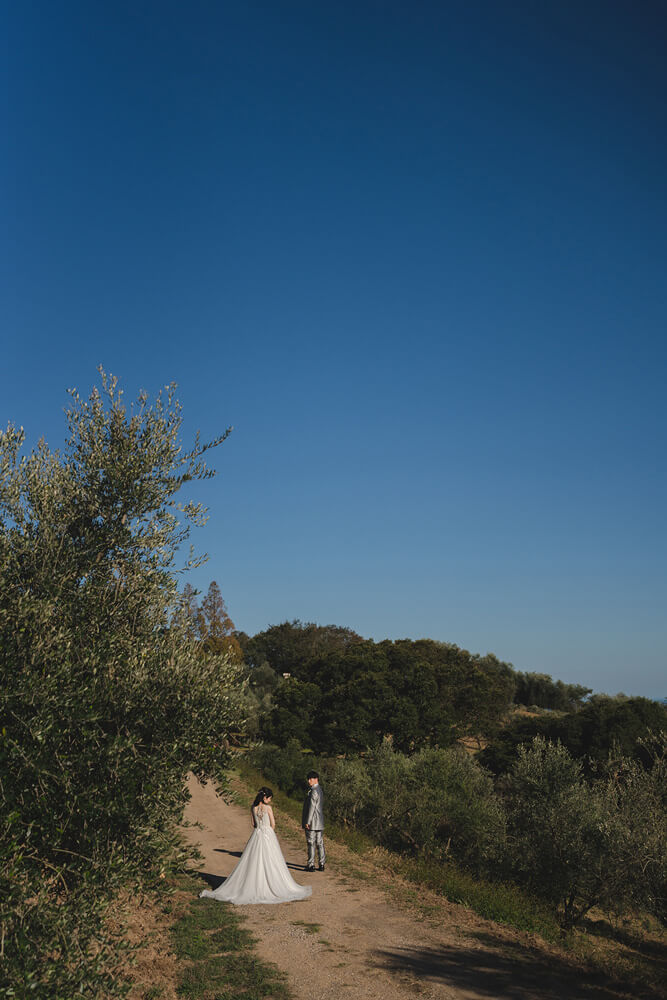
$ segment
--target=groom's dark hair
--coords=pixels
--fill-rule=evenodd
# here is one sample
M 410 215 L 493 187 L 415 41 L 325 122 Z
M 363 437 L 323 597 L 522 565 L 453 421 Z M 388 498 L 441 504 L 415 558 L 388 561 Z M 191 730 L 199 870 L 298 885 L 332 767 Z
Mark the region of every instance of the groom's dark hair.
M 319 782 L 319 774 L 315 771 L 310 771 L 307 775 L 307 780 L 313 779 L 317 779 Z

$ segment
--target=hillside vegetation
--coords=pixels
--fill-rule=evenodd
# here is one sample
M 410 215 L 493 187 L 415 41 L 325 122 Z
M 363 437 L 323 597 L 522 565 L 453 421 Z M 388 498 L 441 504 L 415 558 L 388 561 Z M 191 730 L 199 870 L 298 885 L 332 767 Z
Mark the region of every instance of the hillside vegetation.
M 617 914 L 642 911 L 664 920 L 667 883 L 667 712 L 664 705 L 642 698 L 594 696 L 582 685 L 565 685 L 542 674 L 520 674 L 492 654 L 477 656 L 454 645 L 427 640 L 370 642 L 347 629 L 292 622 L 272 627 L 252 638 L 236 633 L 246 659 L 250 689 L 254 694 L 254 730 L 266 743 L 253 757 L 261 771 L 289 792 L 300 793 L 305 771 L 316 761 L 326 780 L 330 816 L 346 827 L 359 830 L 391 849 L 458 867 L 481 878 L 510 881 L 553 907 L 565 929 L 576 924 L 595 906 Z M 536 711 L 520 715 L 513 712 L 516 696 L 532 698 Z M 484 748 L 477 756 L 463 750 L 473 735 Z

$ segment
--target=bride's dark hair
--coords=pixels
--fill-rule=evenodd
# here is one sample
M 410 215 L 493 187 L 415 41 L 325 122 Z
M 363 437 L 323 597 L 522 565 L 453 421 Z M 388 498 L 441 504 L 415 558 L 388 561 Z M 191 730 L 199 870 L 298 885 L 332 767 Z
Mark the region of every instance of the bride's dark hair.
M 273 794 L 272 790 L 264 785 L 258 792 L 252 805 L 253 808 L 257 807 L 265 798 L 271 798 Z

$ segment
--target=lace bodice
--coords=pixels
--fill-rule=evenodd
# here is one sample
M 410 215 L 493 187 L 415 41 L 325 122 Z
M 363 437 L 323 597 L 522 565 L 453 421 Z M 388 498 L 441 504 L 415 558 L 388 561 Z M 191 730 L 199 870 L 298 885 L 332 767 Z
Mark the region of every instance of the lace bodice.
M 263 832 L 267 830 L 271 829 L 270 818 L 267 810 L 261 806 L 256 807 L 255 812 L 256 828 Z

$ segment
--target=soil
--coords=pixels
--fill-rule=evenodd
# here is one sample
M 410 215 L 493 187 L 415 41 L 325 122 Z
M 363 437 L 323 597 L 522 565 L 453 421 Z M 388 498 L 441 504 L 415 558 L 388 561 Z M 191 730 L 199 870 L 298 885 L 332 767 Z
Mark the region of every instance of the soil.
M 285 971 L 296 1000 L 332 1000 L 339 997 L 354 1000 L 400 1000 L 415 997 L 431 1000 L 625 1000 L 632 996 L 612 982 L 589 974 L 539 940 L 479 918 L 464 907 L 402 881 L 386 871 L 372 858 L 357 856 L 345 847 L 327 840 L 327 871 L 310 873 L 305 870 L 305 837 L 295 822 L 276 811 L 276 830 L 288 865 L 297 883 L 313 885 L 312 898 L 300 902 L 239 907 L 256 939 L 259 955 Z M 233 869 L 251 832 L 249 809 L 222 800 L 211 784 L 203 785 L 191 777 L 184 835 L 191 843 L 197 843 L 203 856 L 199 872 L 203 887 L 216 887 Z

